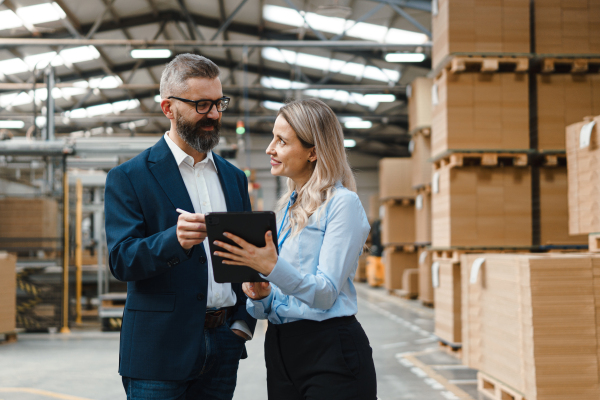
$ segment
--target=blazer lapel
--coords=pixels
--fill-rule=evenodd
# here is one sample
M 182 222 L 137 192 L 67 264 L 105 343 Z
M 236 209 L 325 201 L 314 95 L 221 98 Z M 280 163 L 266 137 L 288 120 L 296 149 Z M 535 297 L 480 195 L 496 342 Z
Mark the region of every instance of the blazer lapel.
M 179 208 L 193 213 L 194 211 L 192 203 L 173 155 L 163 136 L 152 149 L 148 158 L 149 168 L 163 190 L 168 197 L 174 208 Z
M 213 158 L 217 167 L 219 179 L 222 187 L 226 203 L 227 209 L 230 212 L 243 211 L 243 208 L 241 200 L 241 194 L 234 174 L 224 160 L 213 152 Z

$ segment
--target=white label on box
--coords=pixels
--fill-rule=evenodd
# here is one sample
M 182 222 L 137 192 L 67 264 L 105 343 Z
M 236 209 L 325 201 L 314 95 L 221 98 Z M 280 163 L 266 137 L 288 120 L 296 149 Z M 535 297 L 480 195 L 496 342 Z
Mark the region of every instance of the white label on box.
M 591 139 L 591 134 L 595 125 L 595 121 L 591 121 L 590 123 L 586 124 L 581 128 L 579 140 L 580 148 L 584 148 L 589 147 Z
M 409 100 L 412 96 L 412 86 L 410 83 L 408 86 L 407 84 L 406 91 L 406 95 Z
M 410 140 L 408 145 L 408 149 L 411 154 L 414 152 L 414 147 L 415 145 L 414 140 Z
M 439 11 L 439 0 L 433 0 L 432 3 L 432 16 L 437 16 Z
M 474 285 L 477 281 L 478 275 L 480 270 L 482 266 L 486 259 L 482 257 L 478 257 L 473 263 L 471 268 L 470 279 L 470 283 Z
M 431 267 L 432 277 L 432 285 L 435 289 L 439 287 L 439 272 L 440 266 L 439 262 L 434 262 Z
M 423 264 L 426 260 L 427 256 L 427 251 L 423 251 L 423 253 L 422 251 L 419 257 L 419 264 Z
M 419 194 L 416 198 L 415 202 L 415 206 L 417 210 L 421 210 L 423 207 L 423 198 L 422 194 Z
M 385 217 L 385 206 L 381 205 L 379 209 L 379 216 L 380 220 L 383 220 Z
M 432 100 L 432 105 L 436 106 L 437 105 L 439 104 L 438 91 L 438 87 L 437 83 L 434 83 L 432 86 L 432 94 L 431 92 Z
M 439 185 L 440 175 L 439 171 L 438 171 L 433 174 L 432 185 L 432 192 L 435 194 L 439 193 Z

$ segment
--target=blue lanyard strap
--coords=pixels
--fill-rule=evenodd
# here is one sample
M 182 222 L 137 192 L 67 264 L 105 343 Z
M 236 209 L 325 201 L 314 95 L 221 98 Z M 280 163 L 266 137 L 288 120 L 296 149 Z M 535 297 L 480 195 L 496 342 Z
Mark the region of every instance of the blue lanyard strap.
M 288 237 L 290 233 L 291 229 L 288 229 L 283 238 L 281 237 L 281 233 L 286 221 L 286 217 L 288 216 L 288 212 L 291 205 L 291 200 L 290 200 L 287 205 L 278 233 L 278 242 L 279 240 L 278 247 L 279 254 L 285 241 Z

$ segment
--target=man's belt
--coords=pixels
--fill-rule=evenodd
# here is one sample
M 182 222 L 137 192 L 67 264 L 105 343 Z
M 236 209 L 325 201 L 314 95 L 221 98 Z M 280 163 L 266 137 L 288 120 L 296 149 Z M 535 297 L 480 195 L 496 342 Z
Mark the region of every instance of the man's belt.
M 211 329 L 216 328 L 224 324 L 227 319 L 233 311 L 233 307 L 227 307 L 214 311 L 207 310 L 205 318 L 204 329 Z

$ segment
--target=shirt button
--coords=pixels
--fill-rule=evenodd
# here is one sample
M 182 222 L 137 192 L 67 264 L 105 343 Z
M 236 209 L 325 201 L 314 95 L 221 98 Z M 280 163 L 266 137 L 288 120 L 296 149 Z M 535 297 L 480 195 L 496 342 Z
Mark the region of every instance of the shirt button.
M 199 259 L 200 263 L 202 263 L 203 264 L 207 262 L 207 258 L 206 257 L 202 255 L 202 257 L 201 255 Z
M 202 293 L 198 293 L 197 295 L 197 299 L 200 301 L 202 301 L 204 299 L 204 295 Z

